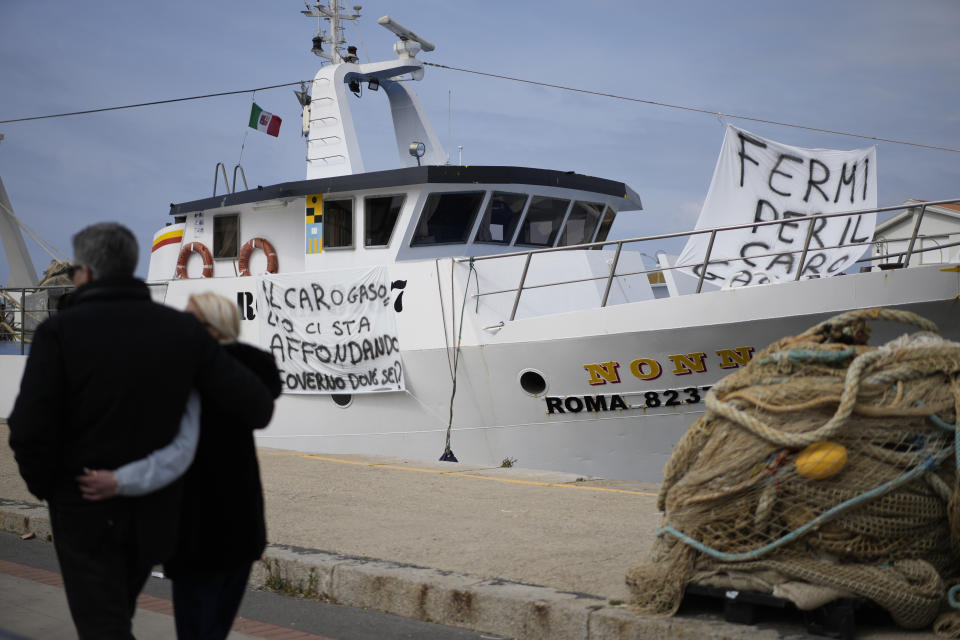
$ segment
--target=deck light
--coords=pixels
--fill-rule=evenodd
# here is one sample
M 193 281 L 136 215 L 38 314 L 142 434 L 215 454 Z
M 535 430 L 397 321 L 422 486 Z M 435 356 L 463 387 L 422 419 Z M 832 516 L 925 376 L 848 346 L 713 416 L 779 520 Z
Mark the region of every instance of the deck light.
M 410 143 L 408 150 L 411 156 L 415 157 L 417 160 L 418 166 L 421 166 L 420 162 L 420 158 L 425 154 L 425 145 L 423 142 L 415 141 Z
M 372 91 L 377 91 L 379 88 L 379 82 L 377 78 L 371 78 L 368 83 L 368 89 Z

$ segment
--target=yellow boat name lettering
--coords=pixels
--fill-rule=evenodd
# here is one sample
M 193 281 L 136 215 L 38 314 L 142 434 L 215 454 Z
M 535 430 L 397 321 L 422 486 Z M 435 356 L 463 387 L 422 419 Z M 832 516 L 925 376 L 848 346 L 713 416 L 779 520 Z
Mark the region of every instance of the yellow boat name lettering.
M 707 372 L 708 356 L 703 352 L 684 353 L 667 355 L 667 359 L 672 366 L 671 372 L 675 377 Z M 616 360 L 607 362 L 589 363 L 582 365 L 588 376 L 588 384 L 593 385 L 617 384 L 621 382 L 619 370 L 622 364 Z M 715 351 L 719 361 L 716 366 L 722 369 L 732 369 L 747 365 L 751 359 L 755 349 L 749 346 L 719 349 Z M 659 378 L 664 370 L 663 363 L 653 358 L 640 357 L 629 362 L 629 369 L 633 376 L 642 380 L 653 380 Z
M 620 379 L 618 371 L 620 364 L 614 361 L 612 362 L 589 364 L 585 364 L 584 369 L 588 372 L 589 376 L 588 384 L 592 385 L 602 385 L 608 382 L 615 383 L 619 383 Z
M 667 357 L 674 363 L 673 375 L 688 375 L 695 372 L 702 373 L 706 371 L 705 360 L 706 354 L 702 352 L 695 352 L 695 353 L 671 355 Z
M 630 363 L 630 371 L 639 379 L 648 380 L 652 380 L 658 378 L 662 372 L 662 366 L 655 360 L 647 358 L 639 358 Z
M 721 349 L 716 351 L 721 360 L 718 366 L 722 369 L 738 368 L 747 364 L 750 360 L 754 352 L 754 347 L 738 347 L 734 349 Z

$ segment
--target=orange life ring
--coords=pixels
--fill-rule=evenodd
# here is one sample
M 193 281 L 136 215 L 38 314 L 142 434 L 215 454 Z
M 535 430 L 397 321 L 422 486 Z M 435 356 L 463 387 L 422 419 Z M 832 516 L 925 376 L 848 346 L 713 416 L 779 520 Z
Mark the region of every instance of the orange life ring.
M 278 272 L 278 259 L 276 251 L 272 244 L 264 238 L 259 237 L 255 237 L 245 243 L 240 249 L 238 263 L 240 277 L 251 275 L 249 268 L 249 261 L 252 254 L 255 249 L 261 249 L 265 253 L 267 260 L 267 273 L 274 274 Z
M 201 242 L 192 242 L 183 246 L 180 251 L 178 256 L 176 268 L 175 278 L 182 279 L 188 278 L 187 271 L 187 263 L 191 254 L 195 252 L 201 256 L 204 265 L 203 269 L 202 276 L 206 278 L 213 277 L 214 268 L 212 255 L 209 249 Z

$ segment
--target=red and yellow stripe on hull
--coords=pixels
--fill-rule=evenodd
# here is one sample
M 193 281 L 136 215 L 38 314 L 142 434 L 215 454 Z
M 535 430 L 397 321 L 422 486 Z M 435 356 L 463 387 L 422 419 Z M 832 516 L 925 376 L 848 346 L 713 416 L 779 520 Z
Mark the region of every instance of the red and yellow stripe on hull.
M 154 237 L 152 246 L 151 253 L 168 244 L 180 243 L 183 238 L 185 225 L 172 225 L 157 232 Z

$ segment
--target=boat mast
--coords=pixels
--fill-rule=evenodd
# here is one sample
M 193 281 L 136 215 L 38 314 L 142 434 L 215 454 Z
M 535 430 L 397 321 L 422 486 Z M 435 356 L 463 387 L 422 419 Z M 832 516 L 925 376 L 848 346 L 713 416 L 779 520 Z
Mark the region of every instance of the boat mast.
M 434 50 L 434 45 L 387 16 L 380 18 L 377 23 L 394 33 L 400 41 L 393 46 L 397 59 L 378 62 L 360 63 L 354 47 L 349 46 L 343 54 L 338 47 L 344 43 L 342 21 L 359 19 L 361 6 L 354 6 L 351 16 L 342 12 L 340 0 L 329 0 L 325 6 L 319 2 L 301 12 L 306 16 L 319 18 L 320 26 L 313 40 L 313 53 L 332 63 L 321 67 L 316 74 L 309 96 L 305 86 L 294 92 L 303 108 L 303 133 L 307 140 L 307 178 L 312 179 L 363 173 L 364 167 L 350 105 L 351 95 L 360 99 L 363 85 L 367 84 L 368 96 L 382 88 L 390 103 L 399 158 L 401 166 L 442 165 L 448 163 L 448 157 L 434 131 L 419 100 L 405 79 L 420 80 L 424 74 L 423 63 L 416 58 L 417 52 Z M 330 23 L 329 35 L 322 27 L 324 19 Z M 323 44 L 332 45 L 324 51 Z
M 329 6 L 324 6 L 319 2 L 313 5 L 313 10 L 304 0 L 308 10 L 302 11 L 304 15 L 318 18 L 318 35 L 313 38 L 313 45 L 312 52 L 318 56 L 326 59 L 333 64 L 338 64 L 344 61 L 339 46 L 346 43 L 343 32 L 344 28 L 340 23 L 341 20 L 355 20 L 359 18 L 362 7 L 358 5 L 353 6 L 354 14 L 345 14 L 341 12 L 339 0 L 329 0 Z M 330 34 L 329 37 L 323 29 L 323 20 L 330 22 Z M 329 52 L 323 50 L 322 44 L 331 44 Z
M 9 268 L 9 279 L 6 286 L 10 288 L 33 287 L 38 283 L 37 271 L 30 256 L 20 229 L 20 223 L 13 212 L 13 208 L 3 184 L 0 178 L 0 237 L 2 241 Z M 0 134 L 0 142 L 4 135 Z

